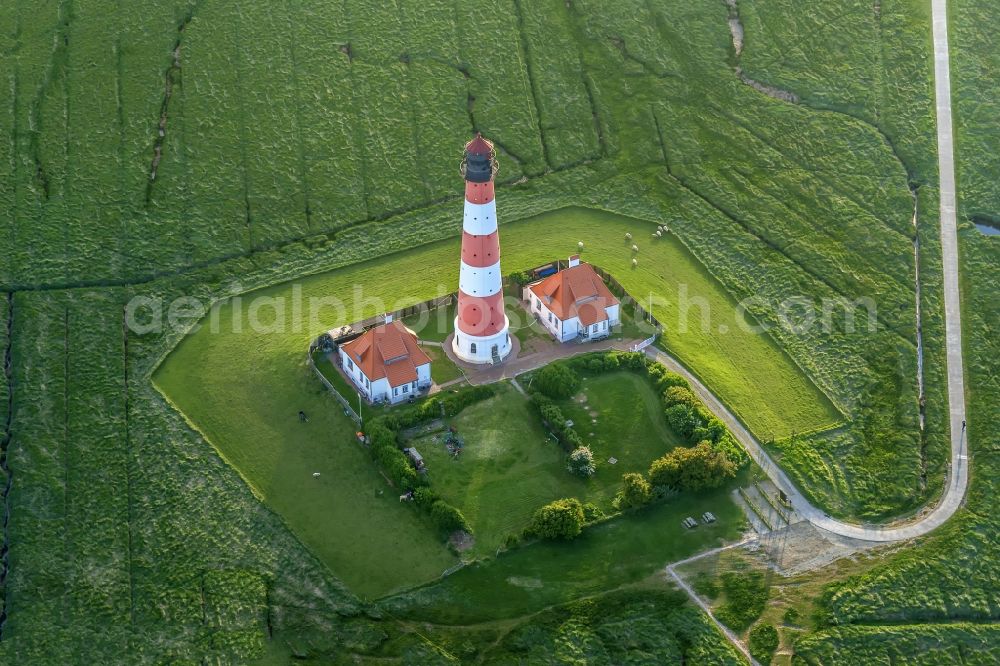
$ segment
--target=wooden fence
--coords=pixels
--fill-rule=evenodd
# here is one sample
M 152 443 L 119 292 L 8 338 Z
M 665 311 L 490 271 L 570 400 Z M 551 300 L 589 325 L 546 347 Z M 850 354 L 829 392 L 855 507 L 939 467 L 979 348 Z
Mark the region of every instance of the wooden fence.
M 349 401 L 335 388 L 316 366 L 313 360 L 312 353 L 315 347 L 311 345 L 307 357 L 307 363 L 321 381 L 343 407 L 345 411 L 360 427 L 362 424 L 362 418 L 353 408 Z
M 430 311 L 440 307 L 450 305 L 456 298 L 456 293 L 452 293 L 447 295 L 428 300 L 387 313 L 377 315 L 351 324 L 352 328 L 357 331 L 367 329 L 384 323 L 387 315 L 391 316 L 394 319 L 401 319 L 415 315 L 425 311 Z
M 663 329 L 661 324 L 647 309 L 642 306 L 641 302 L 632 297 L 618 281 L 610 274 L 598 266 L 591 264 L 597 274 L 605 281 L 608 286 L 610 291 L 618 297 L 621 302 L 622 306 L 632 305 L 636 318 L 644 320 L 654 325 L 656 329 L 656 335 L 661 333 Z

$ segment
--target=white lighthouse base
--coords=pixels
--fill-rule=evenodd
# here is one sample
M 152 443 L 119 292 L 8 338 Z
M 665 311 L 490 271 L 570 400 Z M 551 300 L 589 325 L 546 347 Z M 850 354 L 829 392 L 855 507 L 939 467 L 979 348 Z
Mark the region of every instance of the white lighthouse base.
M 452 348 L 455 354 L 460 360 L 473 364 L 488 364 L 494 362 L 494 347 L 496 348 L 497 356 L 502 360 L 510 354 L 512 348 L 509 333 L 509 321 L 505 314 L 504 327 L 496 334 L 485 336 L 474 336 L 468 335 L 459 330 L 457 316 L 454 323 L 455 331 L 452 341 Z

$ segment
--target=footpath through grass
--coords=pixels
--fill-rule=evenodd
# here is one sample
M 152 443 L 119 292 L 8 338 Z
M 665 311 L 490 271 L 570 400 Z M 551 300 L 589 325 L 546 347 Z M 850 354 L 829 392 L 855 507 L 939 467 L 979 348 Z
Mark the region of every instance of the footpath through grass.
M 187 415 L 271 508 L 281 514 L 290 527 L 340 578 L 361 594 L 375 595 L 432 578 L 456 560 L 409 507 L 400 504 L 363 450 L 353 441 L 354 426 L 304 364 L 308 341 L 322 330 L 453 291 L 457 280 L 458 238 L 425 246 L 340 270 L 312 276 L 276 286 L 244 295 L 238 311 L 232 300 L 219 304 L 217 331 L 206 325 L 183 340 L 153 376 L 156 386 Z M 668 328 L 664 335 L 668 348 L 697 372 L 759 435 L 780 435 L 828 425 L 840 418 L 830 403 L 770 339 L 743 331 L 737 324 L 736 304 L 707 272 L 673 237 L 650 241 L 651 224 L 603 212 L 571 208 L 502 226 L 505 269 L 512 271 L 573 253 L 579 241 L 585 242 L 584 259 L 604 267 L 638 298 L 651 293 L 662 295 L 662 305 L 654 305 L 654 312 Z M 679 321 L 679 294 L 702 298 L 709 326 L 689 326 L 687 332 L 676 331 L 671 323 Z M 286 304 L 281 316 L 289 317 L 297 289 L 301 289 L 303 319 L 281 321 L 276 308 L 262 307 L 254 313 L 261 326 L 251 327 L 249 302 L 258 297 L 270 297 Z M 345 308 L 325 307 L 309 313 L 311 298 L 341 298 Z M 633 232 L 641 252 L 637 269 L 631 267 L 632 255 L 624 233 Z M 308 424 L 298 422 L 299 409 L 311 415 Z

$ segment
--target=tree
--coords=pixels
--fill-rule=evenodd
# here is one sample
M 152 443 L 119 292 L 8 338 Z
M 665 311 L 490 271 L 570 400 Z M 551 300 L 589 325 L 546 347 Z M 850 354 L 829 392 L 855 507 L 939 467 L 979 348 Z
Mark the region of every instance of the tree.
M 699 400 L 689 388 L 682 386 L 670 386 L 663 392 L 663 399 L 665 407 L 671 407 L 678 404 L 682 404 L 687 405 L 693 409 L 697 409 L 701 404 Z
M 462 513 L 458 509 L 444 501 L 439 499 L 433 502 L 430 508 L 430 516 L 433 522 L 442 530 L 449 533 L 458 530 L 460 530 L 471 533 L 471 529 L 467 521 Z
M 661 394 L 674 385 L 685 388 L 689 388 L 689 383 L 680 375 L 669 371 L 662 364 L 653 362 L 648 367 L 648 372 L 649 376 L 658 390 Z
M 696 429 L 702 426 L 702 422 L 698 416 L 696 410 L 689 405 L 682 403 L 678 403 L 668 407 L 665 411 L 665 415 L 669 425 L 673 430 L 687 440 L 690 440 Z
M 621 493 L 619 504 L 620 508 L 638 507 L 647 504 L 651 498 L 651 487 L 648 481 L 639 473 L 625 473 L 622 478 L 623 487 Z
M 553 539 L 573 539 L 581 533 L 584 522 L 584 512 L 582 504 L 576 498 L 565 498 L 553 502 L 542 507 L 536 511 L 527 529 L 528 533 L 542 538 Z
M 752 628 L 749 634 L 749 648 L 754 659 L 762 663 L 770 663 L 774 652 L 777 648 L 779 644 L 778 632 L 774 626 L 770 624 L 758 624 Z
M 571 397 L 580 387 L 580 378 L 573 370 L 563 363 L 553 363 L 541 369 L 533 381 L 533 386 L 546 395 L 554 399 L 561 399 Z
M 592 476 L 596 471 L 596 467 L 591 449 L 586 446 L 580 446 L 570 453 L 567 460 L 567 470 L 573 474 L 579 476 L 586 478 Z
M 679 487 L 681 464 L 681 456 L 677 454 L 684 447 L 677 447 L 660 458 L 653 461 L 648 472 L 649 482 L 654 486 Z
M 655 486 L 666 486 L 688 491 L 697 491 L 718 487 L 728 479 L 735 476 L 736 468 L 724 452 L 714 450 L 706 440 L 693 447 L 677 447 L 652 463 L 648 474 L 650 483 Z

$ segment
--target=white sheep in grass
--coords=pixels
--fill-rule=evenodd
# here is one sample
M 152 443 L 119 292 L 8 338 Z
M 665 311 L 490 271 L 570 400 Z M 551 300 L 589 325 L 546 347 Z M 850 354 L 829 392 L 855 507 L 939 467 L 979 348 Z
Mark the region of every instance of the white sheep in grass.
M 631 241 L 632 239 L 632 234 L 629 232 L 628 231 L 625 235 L 625 240 L 627 241 Z
M 578 248 L 578 250 L 582 251 L 584 247 L 584 245 L 583 241 L 579 241 L 577 246 Z
M 638 262 L 637 259 L 633 259 L 632 262 L 632 264 L 633 268 L 637 266 Z
M 632 246 L 632 251 L 636 254 L 639 250 L 638 246 L 634 244 Z

